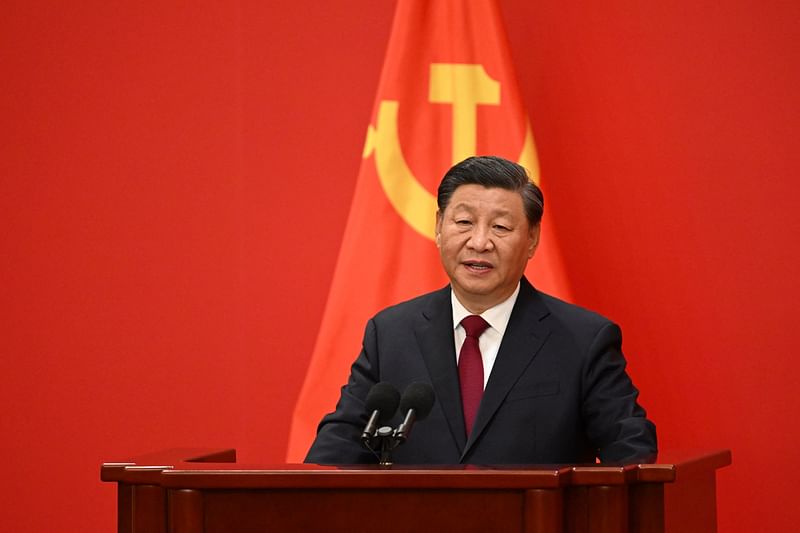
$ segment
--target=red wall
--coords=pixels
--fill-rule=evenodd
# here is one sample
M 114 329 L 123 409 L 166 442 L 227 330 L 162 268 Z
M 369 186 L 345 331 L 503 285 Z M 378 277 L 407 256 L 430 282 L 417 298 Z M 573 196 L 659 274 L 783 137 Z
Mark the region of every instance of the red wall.
M 349 206 L 393 12 L 389 2 L 128 2 L 121 5 L 93 0 L 74 3 L 8 1 L 0 22 L 0 117 L 0 371 L 1 531 L 108 531 L 114 527 L 114 488 L 98 482 L 99 462 L 179 445 L 235 446 L 243 461 L 278 462 L 283 459 L 291 410 L 308 363 Z M 573 8 L 554 1 L 504 0 L 503 7 L 515 63 L 537 139 L 549 208 L 557 225 L 576 299 L 622 323 L 630 366 L 658 428 L 662 448 L 732 447 L 735 465 L 720 473 L 720 527 L 725 532 L 792 530 L 786 510 L 798 475 L 795 380 L 800 367 L 792 353 L 798 298 L 798 232 L 800 88 L 799 4 L 787 2 L 626 2 Z M 55 502 L 40 510 L 42 496 Z

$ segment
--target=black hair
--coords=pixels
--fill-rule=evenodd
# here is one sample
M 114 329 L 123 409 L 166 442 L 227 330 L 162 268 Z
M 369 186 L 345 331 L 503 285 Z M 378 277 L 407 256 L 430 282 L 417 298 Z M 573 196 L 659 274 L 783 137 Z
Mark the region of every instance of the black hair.
M 531 227 L 540 223 L 543 213 L 544 201 L 542 191 L 535 183 L 531 181 L 525 168 L 516 163 L 497 156 L 476 156 L 468 158 L 453 166 L 444 176 L 438 188 L 437 201 L 439 212 L 443 213 L 456 189 L 462 185 L 475 184 L 488 188 L 500 188 L 516 192 L 521 195 L 526 216 Z

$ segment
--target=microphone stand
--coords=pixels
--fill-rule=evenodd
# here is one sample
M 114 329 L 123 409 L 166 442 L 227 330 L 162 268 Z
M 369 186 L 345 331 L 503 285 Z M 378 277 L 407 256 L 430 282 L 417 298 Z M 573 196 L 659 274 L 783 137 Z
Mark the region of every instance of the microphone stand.
M 394 431 L 391 427 L 383 426 L 375 433 L 380 442 L 380 449 L 379 466 L 383 468 L 390 468 L 393 464 L 391 455 L 393 450 L 397 445 L 397 443 L 393 437 Z
M 384 468 L 392 467 L 392 453 L 395 448 L 406 441 L 410 432 L 412 426 L 416 418 L 414 409 L 410 409 L 407 414 L 403 422 L 395 430 L 388 426 L 379 427 L 370 438 L 363 438 L 369 433 L 362 434 L 362 440 L 367 447 L 378 457 L 380 466 Z M 371 446 L 376 441 L 379 446 Z M 378 453 L 375 448 L 379 449 Z

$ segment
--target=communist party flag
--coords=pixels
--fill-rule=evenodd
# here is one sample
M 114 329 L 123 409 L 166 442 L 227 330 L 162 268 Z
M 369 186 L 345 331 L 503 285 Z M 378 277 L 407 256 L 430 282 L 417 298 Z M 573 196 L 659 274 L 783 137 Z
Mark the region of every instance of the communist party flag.
M 399 0 L 370 125 L 367 134 L 356 189 L 318 338 L 294 414 L 286 461 L 301 463 L 314 437 L 317 425 L 323 415 L 333 410 L 358 352 L 366 321 L 382 308 L 445 286 L 447 282 L 433 239 L 436 207 L 435 193 L 442 175 L 455 163 L 475 154 L 493 154 L 520 162 L 538 183 L 539 169 L 533 136 L 518 90 L 499 9 L 493 0 Z M 540 248 L 529 265 L 527 276 L 538 289 L 561 297 L 568 296 L 551 229 L 544 218 Z

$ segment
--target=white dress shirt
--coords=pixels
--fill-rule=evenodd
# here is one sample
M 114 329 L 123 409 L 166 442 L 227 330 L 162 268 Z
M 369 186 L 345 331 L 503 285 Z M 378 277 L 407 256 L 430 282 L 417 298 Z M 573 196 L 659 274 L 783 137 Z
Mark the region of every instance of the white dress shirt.
M 497 305 L 485 311 L 479 315 L 490 325 L 479 338 L 479 345 L 482 357 L 484 373 L 484 389 L 489 378 L 498 353 L 501 342 L 509 321 L 511 313 L 520 290 L 520 286 L 518 282 L 516 289 L 509 298 Z M 464 318 L 473 314 L 464 307 L 451 289 L 456 359 L 457 364 L 462 346 L 466 338 L 466 331 L 460 323 Z

